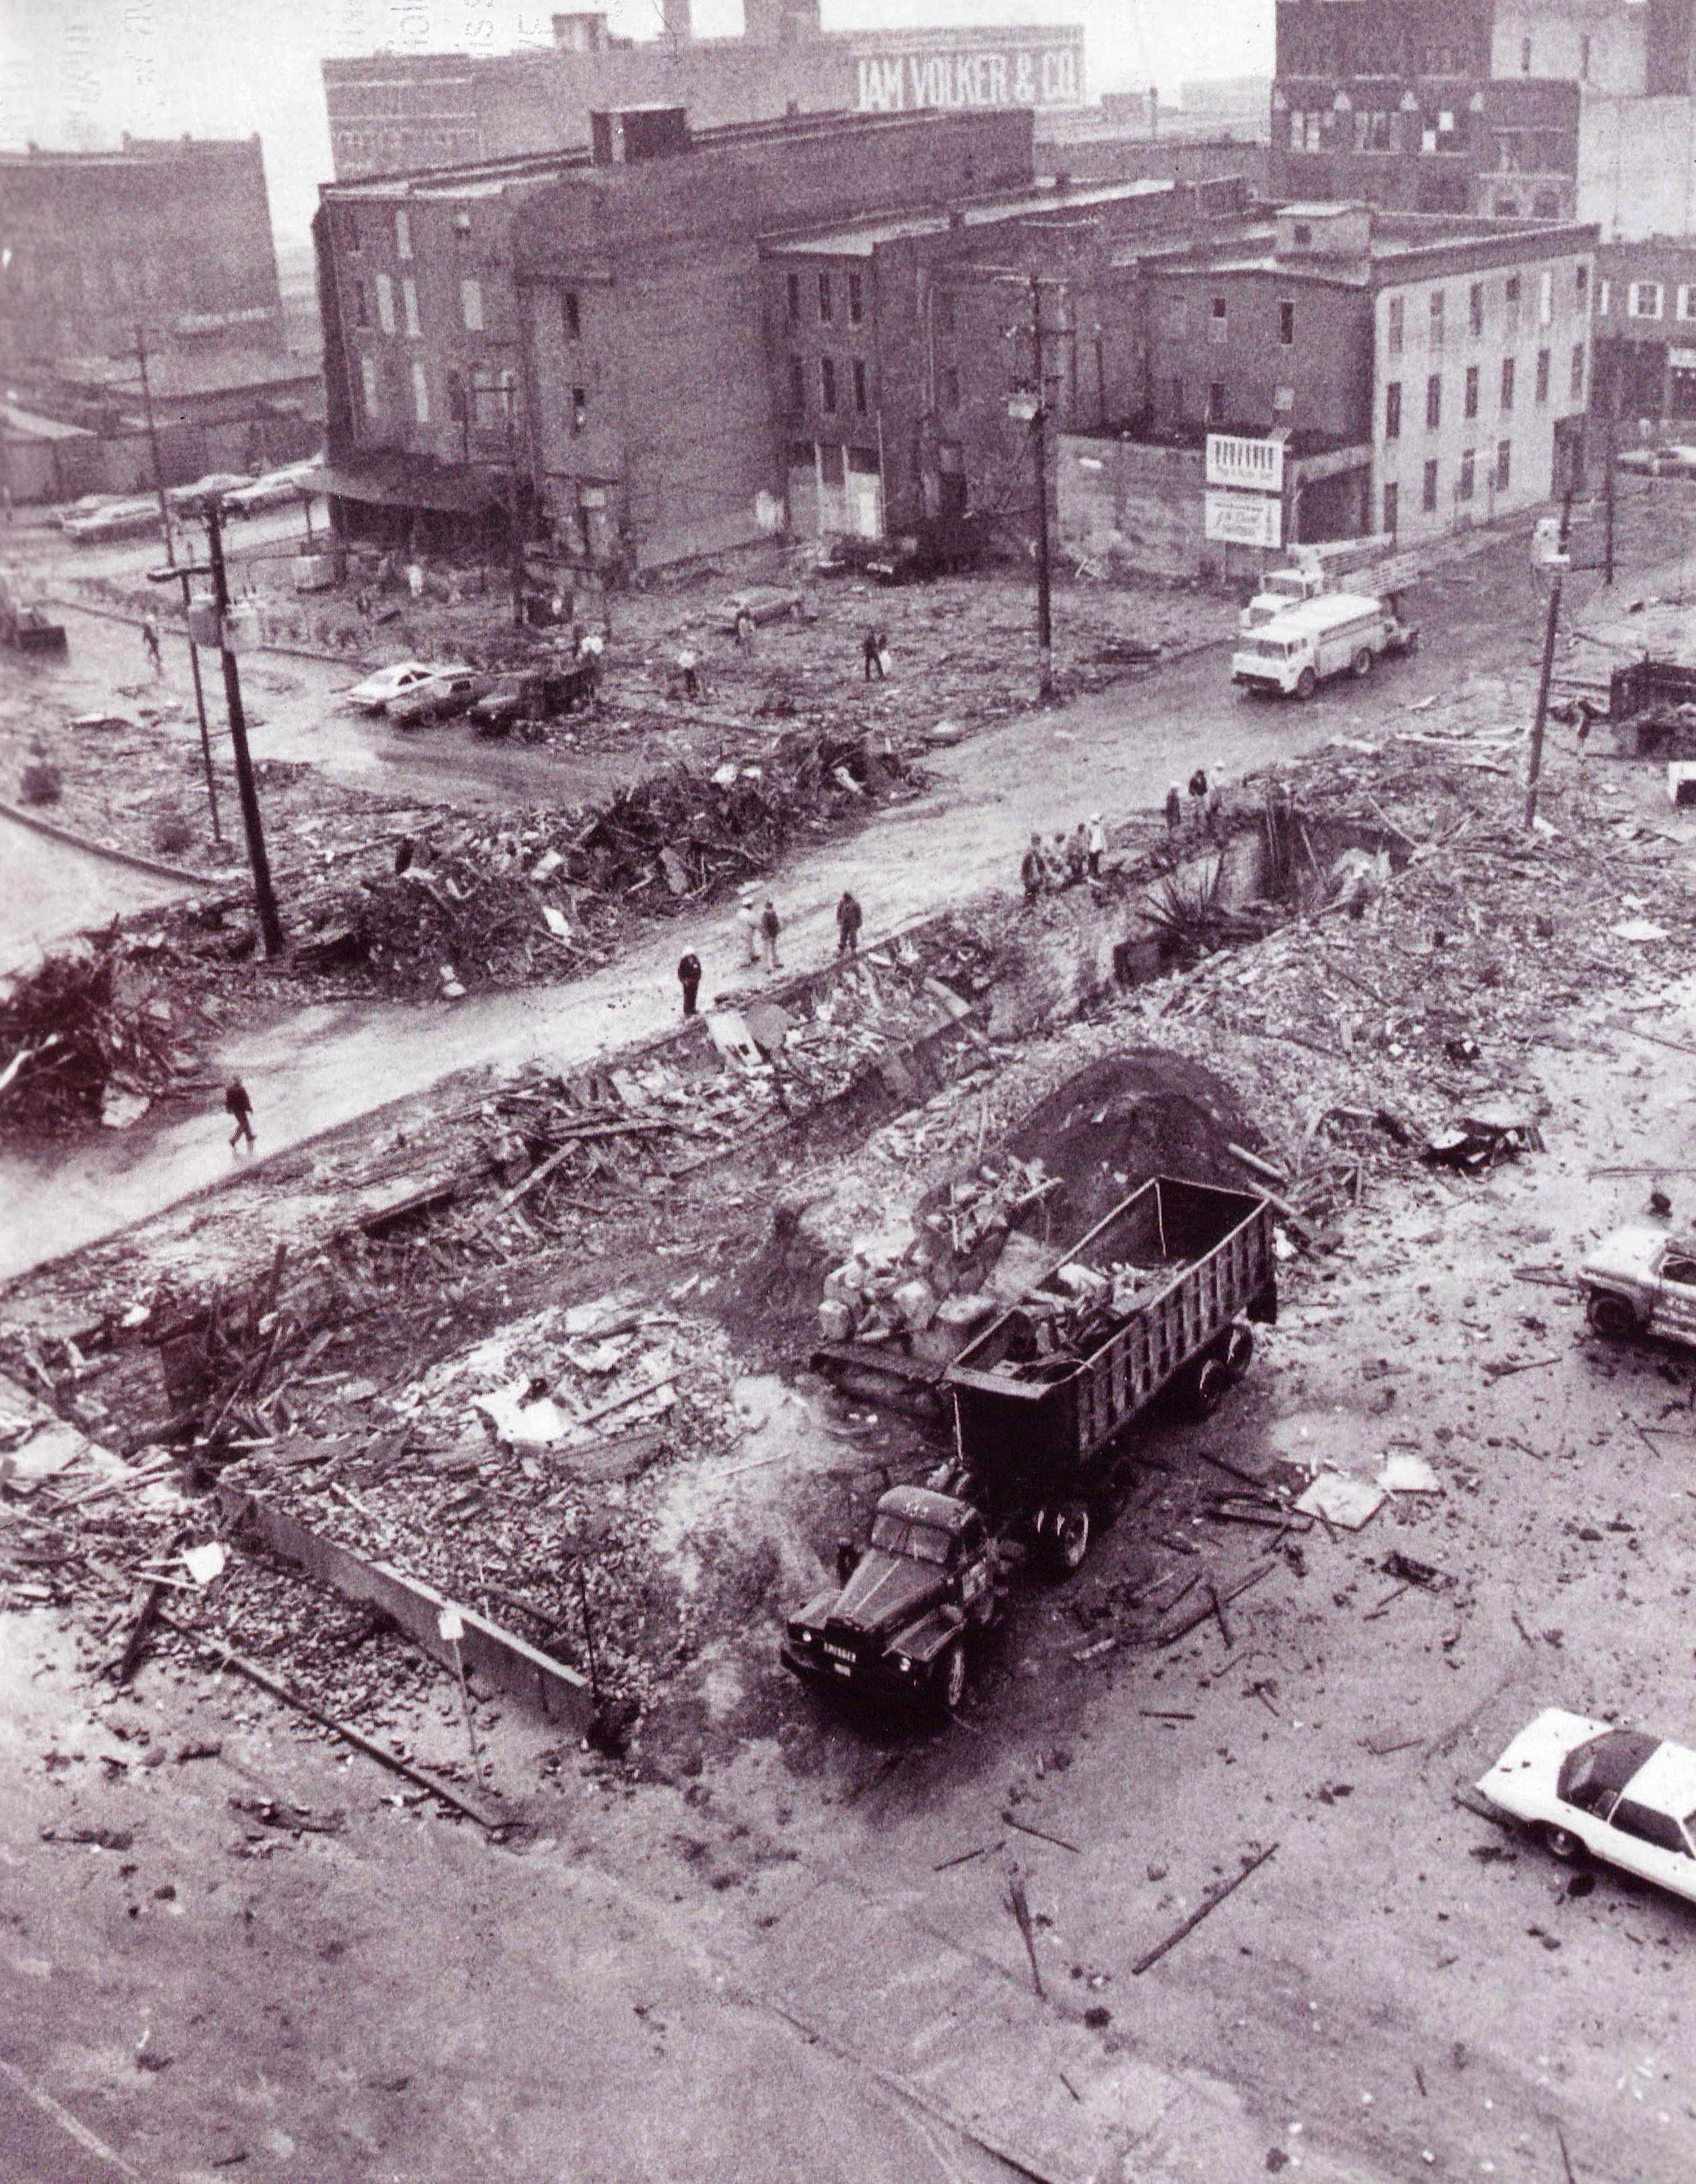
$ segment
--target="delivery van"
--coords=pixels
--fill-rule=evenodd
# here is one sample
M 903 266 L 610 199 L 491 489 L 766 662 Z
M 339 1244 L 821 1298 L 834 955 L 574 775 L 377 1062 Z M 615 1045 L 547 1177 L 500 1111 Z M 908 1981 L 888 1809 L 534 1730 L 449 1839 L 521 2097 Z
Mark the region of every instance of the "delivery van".
M 1324 593 L 1292 606 L 1243 638 L 1232 658 L 1232 680 L 1241 688 L 1309 699 L 1323 679 L 1347 671 L 1363 678 L 1385 653 L 1412 651 L 1417 648 L 1417 629 L 1403 625 L 1384 599 L 1358 594 Z

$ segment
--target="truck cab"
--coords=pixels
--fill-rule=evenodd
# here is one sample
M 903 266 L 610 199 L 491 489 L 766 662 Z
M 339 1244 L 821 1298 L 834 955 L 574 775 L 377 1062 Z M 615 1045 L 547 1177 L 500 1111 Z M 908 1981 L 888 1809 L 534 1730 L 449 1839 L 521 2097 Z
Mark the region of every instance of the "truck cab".
M 1292 567 L 1271 571 L 1264 577 L 1260 588 L 1239 614 L 1238 632 L 1248 635 L 1287 609 L 1319 593 L 1324 588 L 1325 579 L 1323 571 Z
M 888 1490 L 877 1502 L 868 1546 L 859 1552 L 846 1543 L 838 1550 L 838 1584 L 819 1593 L 788 1619 L 780 1658 L 803 1680 L 860 1694 L 909 1700 L 950 1712 L 960 1703 L 968 1678 L 966 1632 L 993 1622 L 998 1609 L 998 1557 L 983 1518 L 976 1508 L 950 1496 L 915 1485 Z
M 1648 1333 L 1696 1348 L 1696 1234 L 1674 1234 L 1651 1222 L 1626 1224 L 1605 1239 L 1579 1268 L 1579 1280 L 1586 1293 L 1588 1319 L 1594 1332 L 1615 1342 Z

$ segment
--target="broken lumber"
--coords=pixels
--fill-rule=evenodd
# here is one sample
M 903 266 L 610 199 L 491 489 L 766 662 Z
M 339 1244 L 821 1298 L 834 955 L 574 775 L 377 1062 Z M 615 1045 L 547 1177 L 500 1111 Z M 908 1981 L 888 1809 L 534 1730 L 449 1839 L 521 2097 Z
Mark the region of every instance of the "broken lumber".
M 1298 1209 L 1262 1182 L 1260 1195 L 1304 1243 L 1313 1245 L 1318 1242 L 1319 1232 Z M 1226 1149 L 1239 1162 L 1263 1178 L 1282 1180 L 1277 1173 L 1239 1146 L 1231 1143 Z
M 272 1674 L 220 1640 L 214 1640 L 159 1613 L 156 1620 L 214 1658 L 220 1665 L 245 1677 L 272 1696 L 326 1728 L 395 1773 L 409 1780 L 492 1833 L 509 1825 L 499 1816 L 490 1814 L 454 1788 L 346 1722 L 331 1715 Z
M 586 1425 L 672 1384 L 677 1377 L 675 1370 L 580 1414 L 576 1422 L 581 1425 Z
M 1215 1597 L 1228 1603 L 1263 1579 L 1277 1565 L 1275 1560 L 1266 1560 L 1221 1595 L 1209 1582 L 1207 1589 L 1209 1596 L 1206 1603 L 1196 1610 L 1171 1630 L 1159 1635 L 1152 1641 L 1163 1648 L 1173 1644 L 1215 1615 Z
M 1132 1966 L 1132 1976 L 1140 1976 L 1178 1944 L 1258 1869 L 1273 1856 L 1279 1847 L 1276 1841 L 1249 1858 L 1236 1875 L 1211 1892 L 1200 1905 L 1162 1940 L 1143 1953 Z
M 147 1584 L 133 1626 L 114 1671 L 115 1680 L 120 1686 L 127 1683 L 139 1666 L 154 1624 L 163 1619 L 159 1605 L 165 1588 L 162 1581 L 155 1580 Z
M 1002 1814 L 1004 1823 L 1021 1832 L 1077 1854 L 1082 1854 L 1078 1846 L 1065 1839 L 1019 1819 L 1009 1809 Z

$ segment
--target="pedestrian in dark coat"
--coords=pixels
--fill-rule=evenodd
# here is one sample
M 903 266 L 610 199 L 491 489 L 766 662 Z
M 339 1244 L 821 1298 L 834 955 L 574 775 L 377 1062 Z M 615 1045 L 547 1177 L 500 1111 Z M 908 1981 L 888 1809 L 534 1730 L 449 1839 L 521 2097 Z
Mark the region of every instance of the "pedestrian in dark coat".
M 1041 897 L 1045 880 L 1046 868 L 1040 834 L 1033 832 L 1021 861 L 1020 875 L 1026 907 L 1033 907 Z
M 1090 816 L 1087 827 L 1087 846 L 1088 876 L 1093 882 L 1101 878 L 1101 862 L 1107 844 L 1103 815 L 1098 812 Z
M 682 993 L 682 1015 L 686 1019 L 697 1014 L 697 996 L 702 975 L 702 967 L 698 956 L 692 950 L 681 956 L 677 967 L 677 975 Z
M 230 1139 L 231 1149 L 236 1149 L 238 1139 L 244 1139 L 249 1148 L 253 1146 L 255 1139 L 251 1121 L 253 1110 L 251 1099 L 240 1077 L 232 1077 L 225 1088 L 225 1102 L 226 1112 L 234 1118 L 236 1126 Z
M 875 627 L 867 627 L 862 640 L 863 668 L 864 679 L 869 681 L 873 678 L 874 671 L 878 680 L 887 679 L 884 660 L 885 641 L 881 632 Z
M 1169 787 L 1164 806 L 1165 822 L 1169 834 L 1176 835 L 1181 829 L 1182 822 L 1182 808 L 1181 791 L 1175 783 Z
M 142 633 L 145 650 L 156 677 L 162 673 L 162 660 L 158 627 L 153 616 L 149 615 L 142 621 Z
M 781 922 L 771 899 L 765 900 L 759 920 L 759 929 L 764 939 L 770 967 L 775 969 L 782 967 L 777 953 L 778 937 L 781 930 Z
M 839 900 L 836 913 L 838 933 L 838 955 L 857 955 L 859 933 L 864 921 L 863 909 L 851 892 L 845 889 Z

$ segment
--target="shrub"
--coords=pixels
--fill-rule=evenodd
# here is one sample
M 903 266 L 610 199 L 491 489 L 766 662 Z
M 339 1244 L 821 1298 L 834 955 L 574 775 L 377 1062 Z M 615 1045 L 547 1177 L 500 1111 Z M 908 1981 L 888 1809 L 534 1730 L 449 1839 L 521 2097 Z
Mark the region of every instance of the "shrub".
M 195 841 L 195 830 L 181 809 L 173 806 L 156 816 L 153 831 L 153 846 L 160 855 L 179 855 L 187 850 Z
M 63 790 L 63 778 L 60 767 L 48 761 L 36 760 L 24 767 L 21 777 L 21 793 L 24 802 L 30 805 L 43 805 L 59 802 Z

